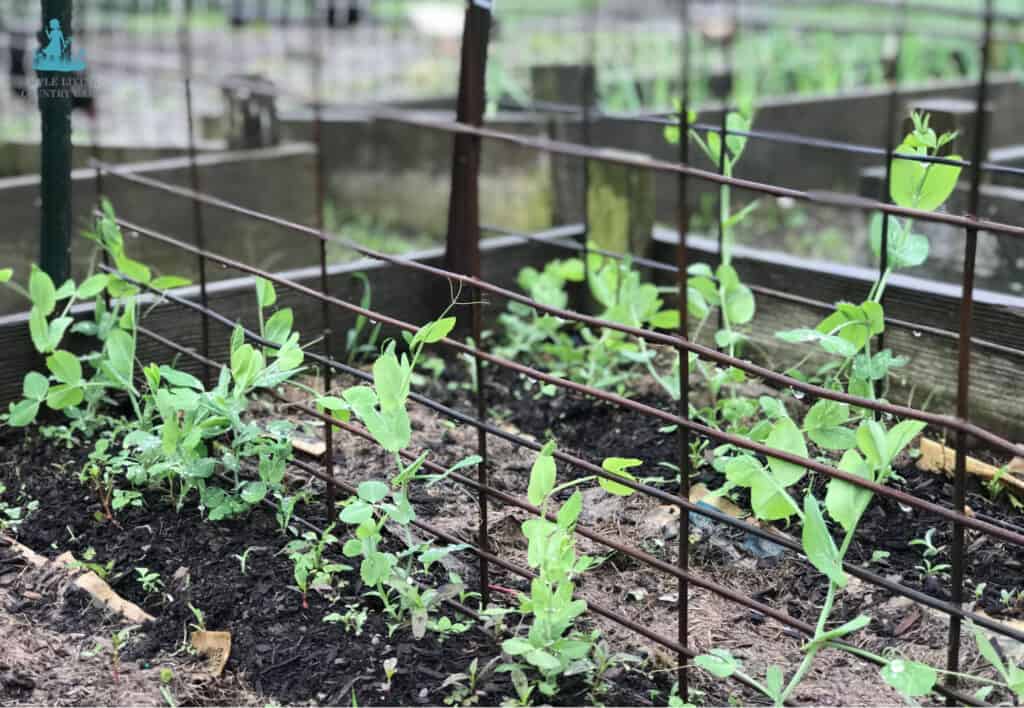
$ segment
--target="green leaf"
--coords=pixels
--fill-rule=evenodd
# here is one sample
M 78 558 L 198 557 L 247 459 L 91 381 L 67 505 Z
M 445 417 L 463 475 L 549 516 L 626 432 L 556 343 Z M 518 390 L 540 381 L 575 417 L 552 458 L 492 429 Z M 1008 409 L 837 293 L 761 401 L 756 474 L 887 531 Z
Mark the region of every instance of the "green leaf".
M 57 302 L 55 287 L 49 275 L 33 264 L 29 282 L 29 294 L 34 307 L 38 308 L 44 316 L 50 315 L 54 310 Z
M 352 503 L 344 507 L 339 517 L 344 523 L 352 525 L 360 525 L 373 517 L 373 507 L 369 504 L 361 500 L 357 500 Z
M 34 306 L 31 310 L 29 320 L 29 329 L 31 339 L 35 348 L 39 353 L 44 354 L 52 350 L 49 335 L 49 326 L 45 315 L 39 308 Z
M 720 649 L 713 649 L 707 654 L 703 654 L 695 657 L 694 662 L 697 666 L 707 671 L 717 678 L 728 678 L 737 672 L 741 667 L 740 663 L 728 650 Z
M 669 310 L 663 310 L 656 313 L 651 318 L 649 323 L 653 328 L 669 330 L 675 330 L 679 328 L 681 319 L 678 310 L 671 309 Z
M 856 351 L 862 349 L 873 330 L 878 331 L 879 319 L 881 312 L 880 306 L 869 314 L 862 306 L 858 306 L 848 302 L 840 302 L 836 305 L 837 311 L 827 317 L 816 327 L 817 331 L 825 335 L 836 335 L 851 343 Z
M 380 445 L 390 452 L 397 452 L 407 446 L 411 437 L 411 428 L 408 416 L 404 408 L 399 408 L 384 415 L 376 409 L 377 396 L 374 390 L 365 386 L 358 386 L 347 389 L 342 396 Z
M 394 566 L 395 562 L 395 557 L 391 554 L 376 552 L 372 552 L 364 558 L 361 563 L 360 570 L 361 577 L 364 583 L 368 585 L 374 586 L 386 579 Z
M 237 324 L 233 330 L 230 340 L 230 350 L 232 353 L 244 344 L 246 337 L 244 329 L 241 324 Z
M 917 208 L 927 211 L 933 211 L 943 205 L 955 189 L 962 167 L 954 165 L 932 163 L 926 169 L 926 173 L 918 195 Z M 961 160 L 960 156 L 950 154 L 949 159 L 954 160 Z
M 377 480 L 367 480 L 360 484 L 357 490 L 359 498 L 371 504 L 381 501 L 387 496 L 390 491 L 390 487 L 386 484 Z
M 283 345 L 291 333 L 294 321 L 294 316 L 292 308 L 283 308 L 274 313 L 265 323 L 264 334 L 265 338 L 279 345 Z
M 264 309 L 275 304 L 277 299 L 276 291 L 272 282 L 261 277 L 257 277 L 256 282 L 257 300 L 260 308 Z
M 818 342 L 822 349 L 827 353 L 845 358 L 849 358 L 857 353 L 858 349 L 856 345 L 840 336 L 827 335 L 821 334 Z
M 27 399 L 41 401 L 45 399 L 50 385 L 48 379 L 40 373 L 34 371 L 27 373 L 23 380 L 23 396 Z
M 611 474 L 622 477 L 631 481 L 636 481 L 636 477 L 625 470 L 644 464 L 641 459 L 609 457 L 602 462 L 602 468 Z M 632 488 L 614 481 L 603 478 L 598 478 L 598 483 L 605 491 L 618 496 L 630 496 L 635 492 Z
M 529 641 L 518 638 L 512 638 L 505 640 L 502 644 L 502 650 L 511 656 L 520 656 L 526 653 L 534 650 L 534 647 Z
M 84 398 L 83 390 L 77 386 L 70 386 L 66 384 L 61 384 L 50 388 L 47 398 L 47 405 L 54 410 L 63 410 L 66 408 L 76 406 L 81 403 Z
M 926 426 L 924 422 L 913 420 L 904 420 L 892 427 L 885 435 L 886 447 L 887 453 L 889 460 L 893 459 L 918 435 L 923 431 Z
M 560 669 L 561 665 L 557 658 L 545 651 L 540 649 L 534 649 L 524 655 L 524 659 L 530 664 L 536 667 L 543 672 L 554 672 Z
M 110 372 L 114 374 L 118 383 L 125 387 L 130 387 L 132 382 L 134 365 L 134 341 L 128 333 L 117 328 L 109 333 L 104 349 L 108 362 Z
M 757 459 L 748 454 L 732 458 L 726 463 L 725 468 L 726 479 L 733 484 L 745 487 L 752 487 L 758 478 L 766 473 L 764 468 Z
M 175 387 L 184 388 L 191 388 L 201 392 L 204 389 L 203 384 L 195 377 L 187 373 L 178 370 L 166 365 L 159 366 L 160 376 L 169 384 Z
M 168 275 L 158 277 L 152 281 L 151 286 L 158 290 L 169 290 L 186 286 L 191 285 L 191 280 L 178 276 Z
M 721 156 L 720 157 L 721 138 L 719 134 L 714 132 L 709 131 L 706 135 L 706 146 L 709 159 L 717 166 L 720 162 Z
M 1006 666 L 984 630 L 972 624 L 972 630 L 980 653 L 997 671 L 1007 683 L 1010 683 L 1010 678 Z
M 804 427 L 808 430 L 837 426 L 849 421 L 849 408 L 844 404 L 827 399 L 819 399 L 808 411 L 804 419 Z
M 821 428 L 808 431 L 808 437 L 821 448 L 829 450 L 842 451 L 848 450 L 856 445 L 856 433 L 852 429 L 839 426 L 834 427 Z
M 779 339 L 792 343 L 801 343 L 805 342 L 816 341 L 821 338 L 821 333 L 813 329 L 801 328 L 776 332 L 774 336 Z
M 144 285 L 150 284 L 151 278 L 151 271 L 147 266 L 124 255 L 121 255 L 115 258 L 115 263 L 118 271 L 128 279 Z
M 445 317 L 426 324 L 418 330 L 413 339 L 414 345 L 420 342 L 427 344 L 435 343 L 440 341 L 446 337 L 454 328 L 456 324 L 456 317 Z
M 729 112 L 726 117 L 726 125 L 727 131 L 726 144 L 727 148 L 731 154 L 734 162 L 738 161 L 746 145 L 748 137 L 744 136 L 732 134 L 732 131 L 744 132 L 748 132 L 750 127 L 750 123 L 749 119 L 740 113 L 734 112 Z
M 583 497 L 580 491 L 576 490 L 562 506 L 557 515 L 557 522 L 558 526 L 566 530 L 572 527 L 576 522 L 582 510 Z
M 856 442 L 854 431 L 842 426 L 849 420 L 849 408 L 844 404 L 826 399 L 821 399 L 810 409 L 804 419 L 804 427 L 810 439 L 822 448 L 833 450 L 844 450 L 854 446 Z
M 880 673 L 883 679 L 904 696 L 911 698 L 927 695 L 931 692 L 937 680 L 937 672 L 931 667 L 918 662 L 901 659 L 894 659 L 882 668 Z
M 554 458 L 546 445 L 543 450 L 539 453 L 531 468 L 528 490 L 528 500 L 535 506 L 541 506 L 554 487 L 556 476 L 556 467 Z
M 860 615 L 836 628 L 821 634 L 815 639 L 815 643 L 822 643 L 836 640 L 858 631 L 868 626 L 871 621 L 871 617 L 864 615 Z
M 922 235 L 909 232 L 905 224 L 890 216 L 887 240 L 887 266 L 895 269 L 920 266 L 927 260 L 930 249 L 930 244 L 928 238 Z M 883 226 L 883 215 L 879 213 L 873 217 L 870 227 L 870 246 L 876 257 L 880 257 Z
M 954 190 L 961 171 L 961 166 L 932 163 L 926 163 L 904 158 L 893 158 L 891 168 L 891 184 L 890 193 L 894 202 L 901 206 L 920 209 L 926 211 L 932 211 L 944 204 Z M 951 160 L 960 160 L 960 156 L 950 155 Z
M 75 285 L 73 279 L 67 279 L 55 292 L 55 299 L 59 302 L 75 295 Z
M 807 494 L 804 499 L 804 514 L 802 534 L 802 543 L 808 559 L 814 567 L 824 574 L 836 585 L 841 588 L 847 585 L 847 577 L 842 568 L 842 562 L 835 544 L 829 532 L 816 499 L 812 494 Z
M 751 505 L 756 516 L 763 520 L 774 520 L 788 518 L 799 511 L 792 499 L 785 489 L 800 480 L 806 472 L 802 466 L 771 457 L 767 457 L 769 469 L 765 469 L 759 464 L 744 463 L 741 468 L 737 462 L 730 480 L 740 479 L 741 474 L 746 476 L 751 492 Z M 764 443 L 770 447 L 806 457 L 807 453 L 803 436 L 792 420 L 783 416 L 776 421 Z
M 47 367 L 60 382 L 71 385 L 75 385 L 81 382 L 82 378 L 82 370 L 81 365 L 77 357 L 70 353 L 64 350 L 60 350 L 53 353 L 46 361 Z
M 837 478 L 831 478 L 828 483 L 825 501 L 826 508 L 830 516 L 848 532 L 852 531 L 857 525 L 861 516 L 866 509 L 873 495 L 871 491 Z M 848 450 L 839 462 L 838 469 L 860 477 L 868 481 L 875 481 L 871 468 L 856 450 Z
M 13 427 L 24 427 L 30 425 L 36 419 L 41 401 L 33 400 L 24 400 L 17 403 L 11 403 L 9 407 L 9 415 L 8 424 Z
M 705 302 L 713 306 L 719 305 L 720 300 L 717 286 L 711 278 L 707 276 L 692 277 L 688 281 L 688 287 L 699 293 Z
M 891 459 L 888 453 L 888 445 L 884 428 L 875 420 L 864 420 L 858 428 L 856 436 L 858 446 L 869 464 L 876 469 L 888 465 Z
M 789 417 L 782 417 L 776 421 L 766 441 L 767 446 L 805 458 L 809 455 L 804 438 L 801 432 L 794 422 Z M 767 460 L 770 469 L 781 484 L 788 487 L 801 479 L 805 472 L 805 468 L 800 465 L 769 456 Z
M 254 505 L 258 503 L 264 499 L 269 491 L 266 483 L 259 481 L 248 481 L 242 489 L 240 496 L 247 504 Z
M 754 319 L 755 308 L 754 295 L 752 290 L 739 282 L 725 289 L 723 294 L 725 299 L 724 308 L 730 323 L 734 325 L 744 325 Z
M 373 367 L 374 385 L 379 401 L 381 411 L 386 412 L 400 408 L 404 408 L 406 399 L 408 395 L 408 383 L 405 376 L 405 370 L 391 348 L 375 360 Z
M 767 667 L 765 674 L 765 687 L 769 696 L 777 706 L 783 703 L 781 696 L 783 689 L 783 685 L 784 679 L 782 669 L 778 665 L 772 664 Z
M 95 274 L 84 281 L 79 285 L 76 294 L 77 298 L 83 300 L 91 299 L 97 296 L 106 288 L 110 278 L 107 274 Z
M 13 268 L 5 268 L 0 270 L 0 284 L 9 282 L 13 275 Z
M 747 339 L 742 333 L 730 330 L 721 329 L 715 333 L 715 341 L 717 346 L 723 349 L 742 342 Z

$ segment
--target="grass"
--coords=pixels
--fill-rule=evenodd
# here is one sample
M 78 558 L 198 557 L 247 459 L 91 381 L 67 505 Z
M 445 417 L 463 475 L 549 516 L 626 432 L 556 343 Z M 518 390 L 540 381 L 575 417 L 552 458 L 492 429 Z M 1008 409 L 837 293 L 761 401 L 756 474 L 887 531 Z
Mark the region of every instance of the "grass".
M 399 254 L 434 247 L 443 242 L 436 237 L 422 232 L 412 232 L 389 225 L 371 215 L 339 210 L 332 201 L 325 205 L 324 214 L 324 227 L 327 232 L 339 235 L 372 250 L 392 254 Z M 362 255 L 351 249 L 336 243 L 328 243 L 328 260 L 333 263 L 343 263 L 362 259 Z

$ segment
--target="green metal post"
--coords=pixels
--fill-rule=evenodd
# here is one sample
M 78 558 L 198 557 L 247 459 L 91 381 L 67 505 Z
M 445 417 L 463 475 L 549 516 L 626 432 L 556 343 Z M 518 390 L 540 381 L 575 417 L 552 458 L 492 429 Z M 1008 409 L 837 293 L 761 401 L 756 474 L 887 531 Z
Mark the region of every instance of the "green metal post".
M 42 126 L 41 159 L 41 204 L 40 267 L 59 285 L 70 276 L 71 191 L 71 120 L 72 98 L 69 82 L 74 80 L 75 74 L 53 71 L 40 71 L 38 100 Z M 38 35 L 40 48 L 45 47 L 49 41 L 43 28 L 56 18 L 67 37 L 71 34 L 73 0 L 41 0 L 42 26 Z

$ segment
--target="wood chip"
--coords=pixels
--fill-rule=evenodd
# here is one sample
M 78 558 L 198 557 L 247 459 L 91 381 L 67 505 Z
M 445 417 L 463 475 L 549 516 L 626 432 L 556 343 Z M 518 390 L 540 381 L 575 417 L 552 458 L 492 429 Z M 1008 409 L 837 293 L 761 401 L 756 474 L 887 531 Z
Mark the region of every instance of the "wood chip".
M 918 469 L 938 473 L 953 474 L 955 467 L 956 451 L 938 442 L 922 437 L 919 447 L 921 454 L 916 463 Z M 989 480 L 995 478 L 1000 468 L 985 463 L 975 458 L 968 456 L 966 460 L 966 471 L 970 474 Z M 1009 469 L 1000 479 L 1000 483 L 1020 493 L 1024 493 L 1024 480 L 1013 475 L 1013 469 Z
M 126 619 L 133 624 L 143 624 L 156 619 L 134 604 L 122 598 L 104 581 L 94 572 L 88 571 L 75 577 L 73 581 L 76 586 L 86 592 L 102 606 Z M 30 564 L 36 567 L 53 565 L 69 575 L 79 567 L 70 551 L 63 553 L 52 562 L 12 539 L 4 538 L 4 543 L 9 546 Z
M 296 450 L 313 457 L 320 458 L 326 453 L 326 444 L 321 440 L 312 440 L 304 438 L 294 437 L 291 440 L 292 447 Z
M 110 611 L 120 615 L 135 625 L 155 621 L 154 617 L 133 603 L 122 598 L 110 588 L 108 584 L 93 571 L 87 571 L 75 577 L 74 582 L 76 586 L 88 593 L 102 606 Z M 79 567 L 73 556 L 70 552 L 66 552 L 56 558 L 54 562 L 66 566 L 70 571 Z
M 199 630 L 193 632 L 191 636 L 191 643 L 194 649 L 208 658 L 207 668 L 213 676 L 220 676 L 228 660 L 231 649 L 231 633 L 224 631 L 207 631 Z
M 900 622 L 894 630 L 894 636 L 899 637 L 906 633 L 922 616 L 918 608 L 914 607 Z

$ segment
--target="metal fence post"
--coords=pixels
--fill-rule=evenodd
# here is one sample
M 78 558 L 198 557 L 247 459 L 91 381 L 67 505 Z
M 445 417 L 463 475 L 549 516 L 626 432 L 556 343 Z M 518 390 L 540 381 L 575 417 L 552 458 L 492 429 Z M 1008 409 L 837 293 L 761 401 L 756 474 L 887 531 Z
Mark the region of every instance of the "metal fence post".
M 187 120 L 190 187 L 197 195 L 200 191 L 200 181 L 197 160 L 197 154 L 192 86 L 192 58 L 191 25 L 193 0 L 185 0 L 183 21 L 180 30 L 180 45 L 182 53 Z M 201 252 L 206 249 L 201 202 L 193 196 L 192 202 L 194 235 L 196 243 Z M 197 259 L 201 303 L 205 309 L 208 305 L 206 258 L 201 254 Z M 208 359 L 210 355 L 210 338 L 208 318 L 204 315 L 201 321 L 201 339 L 203 356 Z M 203 369 L 205 386 L 209 387 L 211 382 L 211 368 L 205 364 Z
M 899 28 L 895 37 L 886 37 L 885 42 L 893 41 L 892 46 L 887 47 L 883 44 L 883 64 L 889 89 L 886 110 L 887 115 L 885 140 L 886 158 L 883 193 L 880 197 L 881 201 L 889 203 L 890 197 L 893 155 L 895 148 L 899 93 L 899 64 L 901 59 L 903 39 L 906 23 L 906 2 L 904 0 Z M 888 258 L 890 222 L 890 215 L 884 212 L 882 219 L 879 253 L 879 279 L 884 278 L 889 265 Z M 878 334 L 878 351 L 884 348 L 885 332 Z M 879 304 L 884 304 L 884 294 L 879 299 Z
M 687 238 L 690 216 L 688 202 L 688 183 L 686 174 L 680 173 L 678 180 L 677 206 L 678 214 L 677 275 L 679 318 L 679 336 L 685 341 L 688 337 L 688 296 L 687 271 L 688 267 Z M 688 130 L 690 98 L 690 33 L 689 0 L 683 0 L 681 7 L 681 82 L 682 94 L 679 113 L 679 159 L 682 164 L 689 164 L 689 139 Z M 679 496 L 688 501 L 690 493 L 691 460 L 689 454 L 691 431 L 687 426 L 678 426 L 679 479 Z M 678 414 L 680 418 L 689 420 L 689 352 L 679 346 L 679 391 Z M 678 581 L 678 624 L 677 641 L 684 649 L 688 648 L 688 599 L 689 582 L 681 576 Z M 690 522 L 688 509 L 681 508 L 678 541 L 678 567 L 686 573 L 689 568 L 689 550 Z M 679 666 L 677 673 L 678 693 L 683 702 L 688 702 L 688 673 L 685 669 L 688 657 L 681 652 L 678 656 Z
M 323 26 L 316 12 L 316 3 L 312 2 L 310 10 L 311 18 L 311 52 L 313 91 L 313 136 L 316 147 L 315 170 L 315 195 L 316 207 L 315 224 L 320 236 L 319 243 L 320 289 L 325 296 L 329 295 L 327 242 L 325 237 L 326 173 L 323 146 L 322 121 L 323 87 Z M 335 513 L 336 489 L 333 459 L 333 426 L 325 422 L 324 431 L 325 449 L 323 463 L 326 476 L 326 502 L 328 519 L 333 520 Z M 332 357 L 332 335 L 329 304 L 325 299 L 321 304 L 322 332 L 322 349 L 325 359 Z M 329 395 L 332 384 L 331 367 L 326 362 L 322 367 L 323 394 Z
M 445 260 L 446 268 L 458 273 L 480 276 L 479 169 L 481 140 L 479 136 L 460 133 L 455 135 Z M 461 60 L 457 115 L 458 122 L 477 126 L 482 125 L 485 102 L 485 80 L 487 51 L 491 22 L 491 0 L 471 0 L 466 10 Z M 478 426 L 478 454 L 482 459 L 477 468 L 480 485 L 478 543 L 485 552 L 488 547 L 488 512 L 486 488 L 488 484 L 486 432 Z M 474 288 L 472 292 L 472 335 L 477 351 L 481 345 L 482 323 L 482 293 Z M 486 422 L 486 409 L 482 363 L 478 353 L 475 358 L 477 416 L 479 421 Z M 482 605 L 489 603 L 489 567 L 484 555 L 480 555 L 480 591 Z
M 969 418 L 969 390 L 973 295 L 978 234 L 977 226 L 971 226 L 966 229 L 965 251 L 959 329 L 958 364 L 956 415 L 962 421 L 967 422 Z M 986 0 L 984 20 L 984 36 L 981 52 L 981 67 L 977 93 L 977 124 L 975 132 L 971 168 L 971 180 L 968 210 L 970 216 L 977 218 L 980 207 L 980 192 L 983 162 L 985 157 L 986 129 L 985 113 L 989 90 L 988 77 L 992 40 L 993 8 L 992 0 Z M 956 521 L 953 525 L 953 536 L 951 546 L 951 601 L 958 607 L 962 607 L 964 590 L 965 540 L 966 529 L 962 522 Z M 966 460 L 967 434 L 962 430 L 957 433 L 954 480 L 953 508 L 966 515 Z M 950 618 L 947 659 L 947 670 L 953 672 L 949 677 L 948 686 L 953 689 L 959 684 L 955 673 L 959 671 L 962 619 L 954 614 Z M 948 705 L 954 705 L 954 700 L 948 699 Z
M 41 171 L 40 266 L 58 286 L 70 276 L 71 195 L 71 169 L 72 165 L 71 126 L 72 94 L 69 87 L 64 85 L 66 77 L 75 75 L 62 71 L 39 70 L 38 104 L 41 116 Z M 71 40 L 73 0 L 41 0 L 43 28 L 38 33 L 39 47 L 44 50 L 54 41 L 60 41 L 59 36 L 47 35 L 52 23 L 57 22 L 66 42 Z M 62 50 L 61 57 L 69 56 L 72 49 L 70 45 Z

